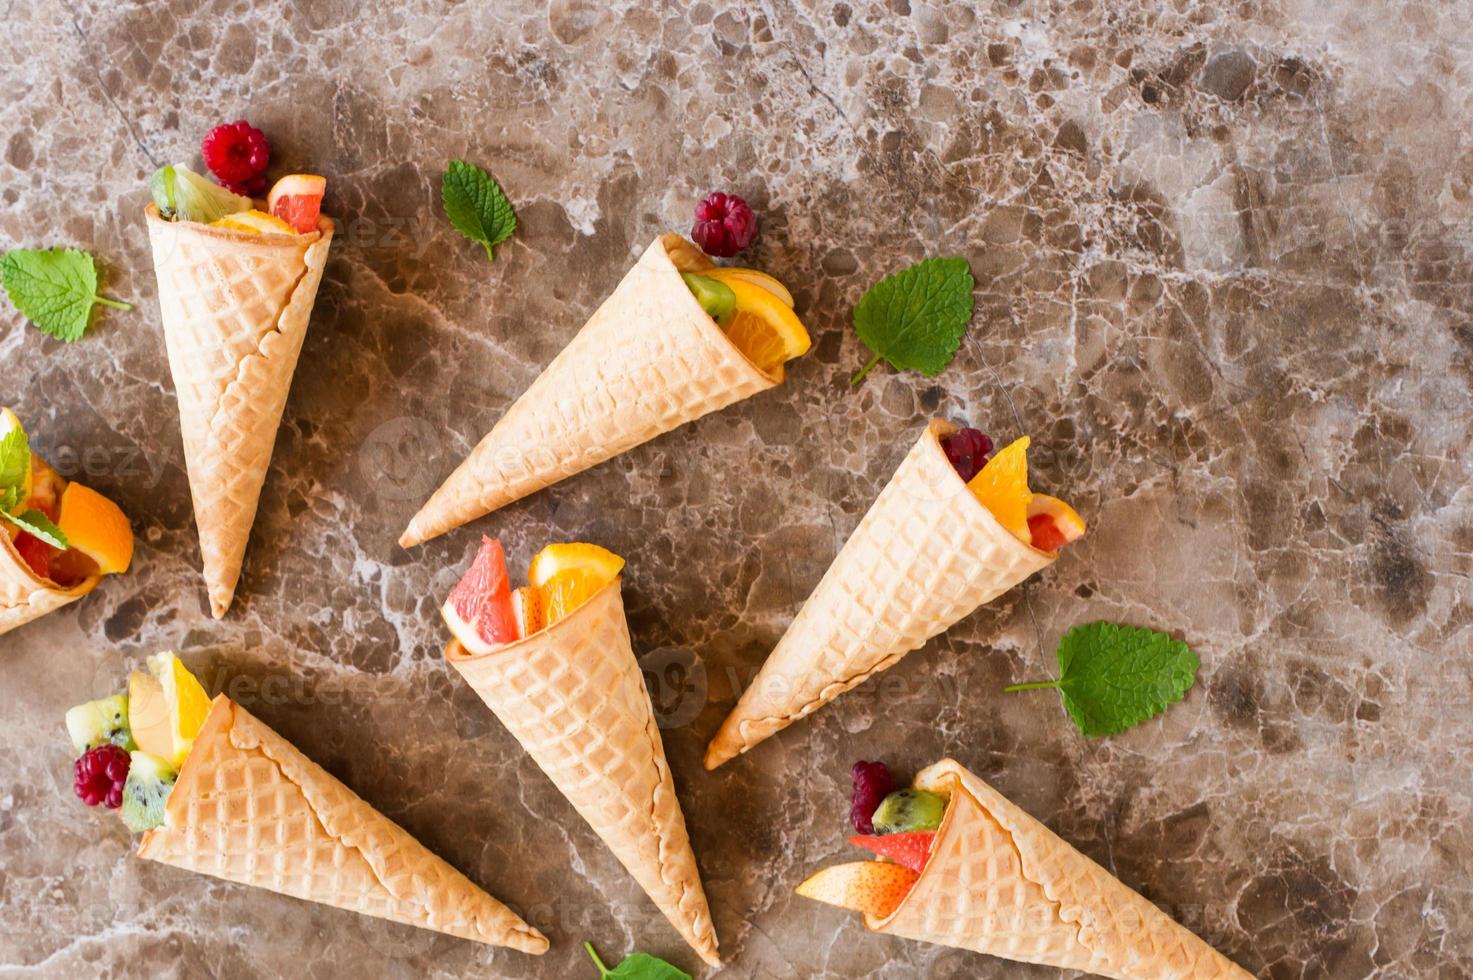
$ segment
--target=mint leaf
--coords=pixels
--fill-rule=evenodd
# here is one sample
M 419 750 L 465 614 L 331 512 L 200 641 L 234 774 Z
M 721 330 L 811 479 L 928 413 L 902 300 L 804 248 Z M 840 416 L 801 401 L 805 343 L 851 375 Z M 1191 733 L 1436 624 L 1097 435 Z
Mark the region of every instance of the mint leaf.
M 442 179 L 442 204 L 453 226 L 465 237 L 483 244 L 489 260 L 494 261 L 494 247 L 511 237 L 517 227 L 517 220 L 512 206 L 499 185 L 488 173 L 465 161 L 452 160 Z
M 98 284 L 95 262 L 88 253 L 75 249 L 54 248 L 46 250 L 13 250 L 0 257 L 0 281 L 13 304 L 43 332 L 64 341 L 76 341 L 86 333 L 93 305 L 99 303 L 121 309 L 132 309 L 129 304 L 96 296 Z
M 692 980 L 690 975 L 662 960 L 644 953 L 636 953 L 628 957 L 613 969 L 608 969 L 598 956 L 591 943 L 585 942 L 585 948 L 600 972 L 600 980 L 686 980 Z
M 0 511 L 0 516 L 37 538 L 61 550 L 66 550 L 68 546 L 66 537 L 42 511 L 32 508 L 19 515 L 12 514 L 8 511 Z
M 914 369 L 930 377 L 940 372 L 952 361 L 974 310 L 972 293 L 975 283 L 966 260 L 960 257 L 930 258 L 881 280 L 861 297 L 853 312 L 854 327 L 861 341 L 876 354 L 850 381 L 856 385 L 882 358 L 899 370 Z
M 17 497 L 30 465 L 30 453 L 27 436 L 21 428 L 15 427 L 0 437 L 0 496 L 5 496 L 8 501 L 9 491 L 14 491 Z M 5 502 L 4 511 L 12 510 L 21 501 L 17 500 Z
M 1005 688 L 1006 692 L 1051 688 L 1059 688 L 1066 710 L 1084 735 L 1094 737 L 1116 734 L 1158 715 L 1182 698 L 1192 685 L 1201 662 L 1185 643 L 1160 632 L 1096 621 L 1074 628 L 1062 637 L 1056 655 L 1060 673 L 1059 680 L 1017 684 Z

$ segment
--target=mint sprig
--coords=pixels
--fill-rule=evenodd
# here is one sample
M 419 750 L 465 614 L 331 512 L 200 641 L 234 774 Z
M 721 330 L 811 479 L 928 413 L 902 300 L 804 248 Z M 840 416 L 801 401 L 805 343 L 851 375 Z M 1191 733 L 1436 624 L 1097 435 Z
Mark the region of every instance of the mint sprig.
M 495 179 L 478 167 L 461 160 L 452 160 L 442 179 L 442 204 L 453 226 L 464 236 L 483 245 L 489 260 L 494 261 L 494 247 L 510 238 L 517 228 L 517 219 L 511 204 Z
M 17 515 L 7 510 L 0 513 L 1 517 L 37 538 L 60 550 L 68 550 L 68 542 L 62 531 L 40 510 L 32 508 Z
M 1074 628 L 1062 637 L 1056 655 L 1059 666 L 1059 679 L 1010 685 L 1005 692 L 1055 688 L 1060 691 L 1066 711 L 1085 736 L 1094 737 L 1116 734 L 1156 716 L 1181 699 L 1192 685 L 1201 662 L 1187 644 L 1157 631 L 1094 621 Z
M 12 250 L 0 257 L 0 280 L 7 295 L 20 312 L 44 332 L 58 339 L 69 342 L 79 340 L 87 330 L 94 303 L 124 310 L 132 309 L 130 304 L 97 296 L 98 278 L 95 264 L 91 254 L 75 249 L 54 248 L 43 250 Z
M 601 960 L 590 942 L 585 942 L 585 948 L 600 972 L 600 980 L 672 980 L 692 980 L 690 975 L 663 960 L 644 953 L 636 953 L 628 957 L 611 970 Z
M 853 323 L 860 340 L 875 354 L 850 381 L 856 386 L 882 358 L 898 370 L 913 369 L 931 377 L 946 367 L 954 357 L 974 310 L 972 292 L 975 282 L 965 258 L 958 257 L 929 258 L 881 280 L 863 295 L 853 311 Z

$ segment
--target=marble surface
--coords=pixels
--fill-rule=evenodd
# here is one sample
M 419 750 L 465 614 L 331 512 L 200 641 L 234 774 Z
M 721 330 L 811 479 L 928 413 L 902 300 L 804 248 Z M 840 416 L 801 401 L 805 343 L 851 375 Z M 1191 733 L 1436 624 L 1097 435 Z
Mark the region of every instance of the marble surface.
M 1473 735 L 1473 497 L 1468 446 L 1473 375 L 1473 50 L 1469 2 L 1093 0 L 1047 3 L 522 2 L 92 3 L 10 4 L 0 72 L 0 246 L 80 245 L 98 253 L 109 293 L 135 302 L 74 346 L 50 341 L 4 307 L 5 392 L 53 462 L 123 503 L 139 533 L 135 568 L 79 603 L 1 639 L 0 976 L 591 976 L 582 941 L 613 957 L 638 946 L 710 976 L 511 738 L 443 662 L 437 607 L 482 531 L 500 534 L 517 568 L 546 540 L 591 538 L 629 557 L 625 589 L 636 646 L 654 667 L 700 662 L 687 691 L 662 685 L 666 741 L 731 977 L 1054 977 L 1056 972 L 868 934 L 855 917 L 792 896 L 808 870 L 854 856 L 843 840 L 847 768 L 859 756 L 911 770 L 950 753 L 1260 977 L 1459 977 L 1473 974 L 1469 748 Z M 142 655 L 168 647 L 550 936 L 554 949 L 538 960 L 138 862 L 123 827 L 71 799 L 62 710 L 113 689 Z M 234 610 L 217 624 L 207 609 L 141 211 L 155 166 L 192 157 L 210 125 L 244 115 L 270 134 L 277 169 L 324 172 L 341 225 L 291 394 Z M 815 344 L 781 388 L 708 417 L 411 553 L 394 541 L 418 503 L 560 348 L 656 233 L 688 227 L 694 200 L 713 188 L 741 192 L 762 214 L 752 262 L 790 283 Z M 712 775 L 699 766 L 705 743 L 928 416 L 971 420 L 1001 439 L 1032 433 L 1037 486 L 1074 500 L 1092 528 L 1056 565 L 854 692 Z M 1190 697 L 1159 720 L 1105 741 L 1081 738 L 1050 695 L 1001 695 L 1005 684 L 1045 674 L 1066 628 L 1101 617 L 1171 630 L 1193 643 L 1204 664 Z M 856 391 L 846 381 L 865 358 L 848 319 L 866 286 L 910 260 L 948 252 L 968 256 L 979 281 L 977 317 L 953 366 L 935 379 L 879 369 Z M 456 156 L 488 166 L 515 200 L 522 228 L 491 265 L 438 211 L 438 174 Z

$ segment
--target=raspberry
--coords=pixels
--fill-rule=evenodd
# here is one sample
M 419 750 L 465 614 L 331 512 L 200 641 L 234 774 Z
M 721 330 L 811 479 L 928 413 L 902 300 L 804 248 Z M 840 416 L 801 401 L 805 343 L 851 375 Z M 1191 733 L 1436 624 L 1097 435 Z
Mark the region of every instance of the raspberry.
M 757 218 L 746 202 L 738 196 L 715 191 L 696 205 L 695 222 L 691 234 L 693 241 L 710 256 L 730 257 L 748 247 L 757 235 Z
M 963 428 L 941 439 L 941 445 L 948 459 L 964 482 L 968 482 L 982 469 L 994 447 L 992 440 L 986 435 L 974 428 Z
M 263 133 L 244 120 L 220 125 L 208 132 L 201 143 L 201 154 L 207 166 L 216 176 L 222 185 L 245 184 L 253 178 L 264 174 L 270 160 L 270 146 Z
M 77 796 L 89 806 L 104 805 L 112 810 L 121 807 L 124 787 L 131 760 L 128 752 L 116 745 L 108 743 L 94 747 L 77 759 L 74 765 L 74 789 Z
M 884 798 L 895 789 L 893 777 L 885 764 L 881 762 L 857 761 L 852 768 L 853 789 L 850 818 L 855 829 L 859 834 L 874 835 L 875 829 L 871 818 Z

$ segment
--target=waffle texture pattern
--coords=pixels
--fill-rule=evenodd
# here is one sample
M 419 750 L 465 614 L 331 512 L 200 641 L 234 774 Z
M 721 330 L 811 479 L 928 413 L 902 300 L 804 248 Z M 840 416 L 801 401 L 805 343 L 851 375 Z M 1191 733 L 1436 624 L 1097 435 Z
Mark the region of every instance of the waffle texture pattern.
M 781 376 L 765 374 L 746 359 L 701 307 L 683 281 L 670 250 L 685 263 L 690 252 L 701 254 L 674 234 L 654 241 L 609 297 L 413 518 L 399 541 L 403 547 L 413 546 L 620 454 L 663 433 L 777 384 Z
M 308 235 L 252 234 L 163 219 L 151 203 L 146 212 L 169 362 L 179 407 L 182 438 L 200 542 L 204 575 L 214 616 L 219 619 L 231 604 L 280 422 L 333 235 L 333 221 L 321 217 L 318 232 Z
M 936 419 L 927 426 L 860 523 L 708 747 L 705 763 L 709 770 L 747 750 L 896 662 L 969 614 L 1053 562 L 1053 556 L 1027 546 L 1006 530 L 967 488 L 946 457 L 938 441 L 955 427 Z
M 138 850 L 141 857 L 197 872 L 360 913 L 534 954 L 544 953 L 549 945 L 543 935 L 427 849 L 254 717 L 222 695 L 217 697 L 168 801 L 165 824 L 145 834 Z
M 716 935 L 649 696 L 632 649 L 618 580 L 597 592 L 565 618 L 518 642 L 482 655 L 471 655 L 455 640 L 445 652 L 448 659 L 601 838 L 690 945 L 708 964 L 719 964 Z

